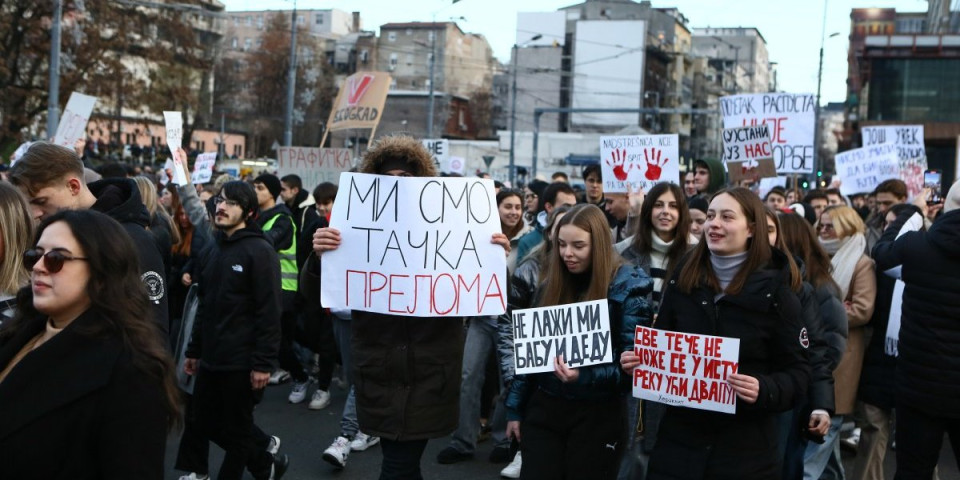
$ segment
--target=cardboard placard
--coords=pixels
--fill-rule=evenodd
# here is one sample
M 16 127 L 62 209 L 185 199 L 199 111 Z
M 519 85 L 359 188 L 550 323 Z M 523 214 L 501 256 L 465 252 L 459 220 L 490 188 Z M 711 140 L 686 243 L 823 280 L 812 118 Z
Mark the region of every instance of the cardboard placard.
M 835 163 L 837 174 L 841 182 L 840 189 L 841 193 L 846 196 L 873 191 L 879 184 L 886 180 L 899 178 L 899 162 L 895 144 L 881 144 L 875 146 L 859 148 L 836 154 Z
M 292 174 L 298 175 L 301 179 L 304 189 L 310 191 L 319 184 L 326 182 L 335 183 L 339 182 L 340 176 L 343 172 L 349 171 L 352 167 L 352 154 L 349 149 L 339 148 L 289 147 L 278 147 L 277 151 L 278 165 L 278 175 L 281 177 Z
M 641 364 L 635 368 L 633 376 L 633 396 L 665 404 L 728 413 L 736 413 L 736 394 L 726 380 L 729 375 L 738 372 L 740 339 L 675 332 L 637 326 L 635 334 L 635 352 L 641 359 Z
M 813 173 L 814 156 L 815 96 L 811 94 L 762 93 L 727 96 L 720 98 L 720 104 L 724 128 L 732 128 L 767 124 L 770 128 L 770 140 L 777 173 Z
M 217 157 L 217 152 L 211 152 L 198 155 L 194 165 L 194 171 L 192 172 L 191 179 L 192 183 L 197 185 L 207 183 L 211 180 L 213 171 Z
M 656 184 L 665 181 L 679 185 L 680 180 L 678 134 L 669 134 L 665 135 L 645 135 L 600 137 L 601 163 L 604 193 L 625 193 L 629 184 L 635 192 L 639 190 L 648 191 Z
M 73 150 L 75 143 L 86 136 L 86 128 L 93 109 L 97 101 L 96 97 L 90 96 L 77 92 L 72 92 L 66 106 L 60 119 L 56 133 L 53 139 L 53 143 Z
M 500 233 L 500 222 L 492 180 L 460 177 L 428 178 L 342 173 L 329 225 L 341 232 L 341 247 L 323 254 L 321 300 L 324 307 L 341 310 L 348 309 L 395 315 L 425 317 L 499 315 L 506 310 L 506 256 L 503 248 L 490 242 L 494 233 Z
M 173 169 L 173 183 L 177 185 L 185 185 L 187 181 L 182 165 L 182 161 L 177 155 L 178 149 L 182 147 L 183 123 L 181 112 L 176 112 L 164 111 L 166 140 L 174 166 Z
M 569 367 L 574 368 L 613 362 L 613 357 L 607 300 L 593 301 L 547 307 L 516 310 L 512 312 L 514 339 L 515 365 L 517 374 L 528 374 L 554 371 L 554 359 L 560 355 Z
M 327 124 L 327 131 L 335 131 L 347 129 L 375 129 L 379 123 L 391 83 L 391 76 L 385 72 L 358 72 L 346 78 L 333 104 Z

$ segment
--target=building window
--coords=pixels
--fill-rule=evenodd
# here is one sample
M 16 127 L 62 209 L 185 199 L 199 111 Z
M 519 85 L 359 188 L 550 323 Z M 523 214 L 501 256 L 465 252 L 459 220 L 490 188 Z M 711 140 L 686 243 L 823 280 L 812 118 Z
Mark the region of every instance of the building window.
M 396 40 L 396 32 L 391 31 L 391 32 L 388 33 L 388 41 L 393 42 L 397 41 Z
M 231 40 L 231 46 L 233 49 L 237 49 L 238 47 L 238 39 L 235 37 L 234 36 Z
M 241 21 L 240 17 L 233 17 L 233 20 L 234 26 L 239 26 Z
M 246 18 L 245 16 L 245 22 L 246 26 L 251 26 L 253 25 L 251 16 L 247 16 Z
M 411 66 L 413 62 L 413 55 L 411 54 L 407 54 L 406 59 L 406 64 L 409 66 Z
M 242 156 L 242 146 L 238 144 L 233 146 L 233 156 L 238 158 Z
M 262 30 L 264 26 L 263 16 L 258 16 L 256 21 L 258 30 Z
M 263 45 L 263 39 L 261 38 L 257 38 L 257 40 L 256 45 L 257 49 L 261 49 Z
M 297 18 L 297 24 L 301 26 L 305 24 L 305 17 L 301 16 L 303 15 L 298 15 Z
M 390 68 L 391 70 L 396 68 L 398 61 L 398 57 L 396 53 L 391 53 L 390 56 L 389 62 Z
M 368 50 L 365 49 L 361 51 L 360 56 L 360 60 L 362 64 L 367 64 L 369 59 L 369 54 Z
M 246 51 L 250 50 L 250 49 L 252 45 L 252 39 L 250 38 L 246 38 L 244 41 L 244 46 L 243 50 Z
M 428 40 L 432 41 L 433 39 L 434 41 L 435 32 L 433 31 L 429 31 L 428 34 Z
M 412 34 L 413 32 L 413 30 L 408 28 L 407 30 L 406 28 L 405 34 L 408 36 Z
M 318 25 L 323 25 L 324 21 L 323 20 L 323 15 L 321 14 L 317 14 L 315 17 L 315 24 Z

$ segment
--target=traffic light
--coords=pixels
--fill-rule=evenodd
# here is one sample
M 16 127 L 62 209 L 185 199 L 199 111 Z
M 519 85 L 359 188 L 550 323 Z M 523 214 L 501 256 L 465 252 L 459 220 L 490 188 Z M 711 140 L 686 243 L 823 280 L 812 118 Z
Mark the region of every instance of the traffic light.
M 824 176 L 823 175 L 823 172 L 819 170 L 817 172 L 817 176 L 820 177 Z
M 809 183 L 807 181 L 803 181 L 802 186 L 805 189 L 809 188 Z

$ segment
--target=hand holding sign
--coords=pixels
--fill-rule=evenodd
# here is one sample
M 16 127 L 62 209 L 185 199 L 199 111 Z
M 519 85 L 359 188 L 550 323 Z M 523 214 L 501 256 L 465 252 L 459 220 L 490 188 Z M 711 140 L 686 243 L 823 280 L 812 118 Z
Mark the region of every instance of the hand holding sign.
M 555 369 L 555 374 L 563 383 L 575 383 L 579 377 L 579 370 L 568 367 L 563 358 L 563 355 L 558 355 L 555 359 L 554 365 Z
M 751 404 L 756 403 L 759 393 L 759 381 L 754 377 L 741 374 L 730 374 L 727 379 L 728 382 L 739 397 L 747 403 Z
M 172 182 L 177 185 L 187 185 L 189 176 L 182 167 L 185 162 L 174 154 L 182 147 L 183 125 L 183 121 L 181 112 L 172 112 L 164 111 L 166 138 L 167 144 L 173 158 L 174 165 Z

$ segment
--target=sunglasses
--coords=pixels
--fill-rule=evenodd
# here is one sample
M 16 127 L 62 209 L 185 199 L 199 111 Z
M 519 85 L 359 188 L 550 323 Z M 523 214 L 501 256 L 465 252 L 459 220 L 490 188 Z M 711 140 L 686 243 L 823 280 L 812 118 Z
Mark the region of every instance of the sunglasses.
M 26 251 L 23 255 L 23 259 L 24 267 L 28 270 L 32 270 L 39 260 L 43 257 L 45 269 L 50 273 L 57 273 L 61 271 L 66 261 L 77 260 L 87 260 L 87 258 L 70 256 L 59 250 L 53 250 L 43 253 L 38 249 L 32 249 Z

